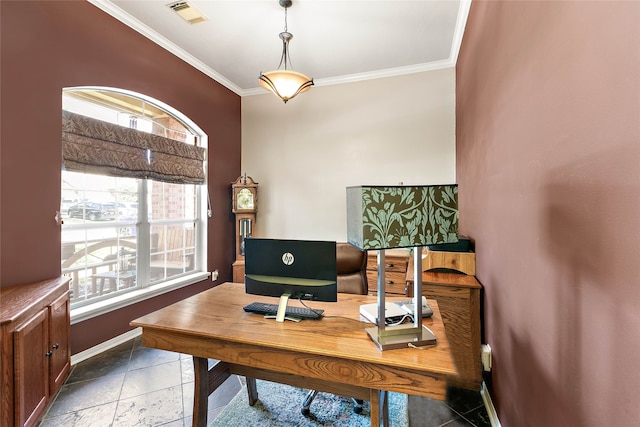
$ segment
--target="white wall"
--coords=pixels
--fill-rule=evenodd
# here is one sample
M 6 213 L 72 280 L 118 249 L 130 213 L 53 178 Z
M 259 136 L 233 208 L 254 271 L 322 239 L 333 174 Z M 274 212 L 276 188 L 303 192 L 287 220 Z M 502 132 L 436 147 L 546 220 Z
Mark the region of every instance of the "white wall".
M 420 185 L 455 183 L 455 68 L 338 85 L 316 87 L 285 104 L 270 93 L 242 98 L 242 171 L 259 183 L 256 237 L 319 239 L 346 241 L 346 187 L 356 185 Z

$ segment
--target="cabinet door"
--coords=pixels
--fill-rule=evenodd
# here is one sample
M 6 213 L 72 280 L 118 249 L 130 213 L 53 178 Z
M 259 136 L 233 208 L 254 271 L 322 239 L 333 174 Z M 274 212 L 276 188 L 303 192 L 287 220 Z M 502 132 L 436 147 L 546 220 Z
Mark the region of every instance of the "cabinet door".
M 46 355 L 48 351 L 48 310 L 46 307 L 28 320 L 14 332 L 14 373 L 15 395 L 15 420 L 19 426 L 32 426 L 36 424 L 40 416 L 45 410 L 48 397 L 48 359 Z
M 55 395 L 64 382 L 70 370 L 70 324 L 69 295 L 66 293 L 53 302 L 50 307 L 49 352 L 51 353 L 49 371 L 50 377 L 49 390 L 50 396 Z

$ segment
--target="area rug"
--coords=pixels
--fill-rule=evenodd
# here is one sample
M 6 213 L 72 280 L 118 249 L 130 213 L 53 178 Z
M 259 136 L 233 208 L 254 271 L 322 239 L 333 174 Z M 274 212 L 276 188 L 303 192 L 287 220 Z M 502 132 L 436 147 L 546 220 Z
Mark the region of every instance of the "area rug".
M 259 399 L 253 407 L 248 405 L 248 399 L 246 387 L 241 390 L 209 426 L 214 427 L 245 427 L 250 426 L 279 427 L 370 427 L 370 409 L 369 402 L 364 402 L 362 414 L 353 413 L 353 403 L 351 399 L 326 393 L 319 393 L 311 405 L 311 414 L 306 417 L 301 414 L 302 403 L 306 395 L 307 390 L 266 381 L 257 380 L 257 386 Z M 408 426 L 407 407 L 407 396 L 399 393 L 389 393 L 389 418 L 391 427 L 404 427 Z

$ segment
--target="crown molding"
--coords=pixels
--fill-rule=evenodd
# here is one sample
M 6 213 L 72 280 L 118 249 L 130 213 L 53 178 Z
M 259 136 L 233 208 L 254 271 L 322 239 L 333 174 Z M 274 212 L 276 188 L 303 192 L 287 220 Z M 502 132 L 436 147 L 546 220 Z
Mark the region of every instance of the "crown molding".
M 268 93 L 260 87 L 248 89 L 242 89 L 208 66 L 115 5 L 108 0 L 87 0 L 87 1 L 144 36 L 235 93 L 240 96 L 250 96 Z M 410 74 L 447 68 L 456 66 L 458 56 L 472 0 L 461 0 L 449 58 L 445 60 L 393 68 L 320 79 L 314 79 L 314 86 L 327 86 Z
M 453 66 L 457 65 L 457 61 L 465 30 L 468 17 L 472 1 L 473 0 L 461 0 L 459 7 L 459 14 L 458 12 L 452 43 L 450 55 L 450 60 L 453 62 Z
M 393 77 L 423 72 L 455 67 L 455 63 L 449 60 L 437 61 L 413 65 L 409 66 L 392 68 L 367 72 L 320 79 L 314 79 L 314 86 L 319 87 L 364 81 L 389 77 Z M 258 87 L 256 88 L 242 90 L 241 96 L 250 96 L 254 95 L 269 94 L 262 88 Z
M 192 66 L 235 93 L 241 95 L 242 89 L 211 68 L 170 41 L 156 32 L 115 5 L 107 0 L 87 0 L 87 1 L 152 41 Z

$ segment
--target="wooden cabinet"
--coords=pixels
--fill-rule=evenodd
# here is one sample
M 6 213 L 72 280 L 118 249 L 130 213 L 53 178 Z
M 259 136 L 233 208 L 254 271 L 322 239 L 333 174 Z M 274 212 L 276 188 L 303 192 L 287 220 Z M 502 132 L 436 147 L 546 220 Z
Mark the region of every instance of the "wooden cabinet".
M 480 300 L 481 286 L 474 276 L 452 273 L 443 273 L 423 272 L 423 295 L 438 301 L 447 334 L 452 350 L 454 359 L 459 372 L 459 377 L 451 379 L 450 384 L 456 386 L 473 390 L 480 390 L 482 381 L 481 350 Z
M 2 304 L 0 308 L 1 342 L 0 371 L 2 372 L 1 397 L 2 426 L 35 426 L 70 372 L 70 354 L 69 337 L 70 333 L 69 278 L 59 278 L 35 283 L 0 289 L 0 298 Z
M 480 301 L 482 287 L 474 275 L 461 274 L 443 271 L 443 269 L 458 269 L 475 272 L 475 253 L 429 252 L 431 265 L 423 263 L 423 267 L 435 267 L 439 271 L 426 271 L 422 273 L 423 287 L 422 293 L 426 298 L 437 300 L 457 368 L 460 373 L 458 377 L 448 379 L 451 385 L 472 390 L 479 390 L 482 382 L 481 349 L 481 335 Z M 391 295 L 400 295 L 413 296 L 413 258 L 407 249 L 387 249 L 385 253 L 385 293 Z M 377 294 L 377 251 L 368 251 L 367 275 L 370 294 Z
M 387 249 L 385 252 L 385 294 L 398 295 L 408 295 L 407 282 L 406 283 L 407 269 L 410 256 L 409 250 L 403 249 Z M 378 276 L 377 265 L 377 251 L 368 251 L 367 268 L 367 277 L 369 294 L 377 295 L 377 280 Z
M 69 374 L 71 366 L 70 361 L 70 306 L 69 293 L 67 291 L 49 306 L 50 321 L 49 324 L 49 345 L 48 349 L 49 357 L 49 395 L 54 396 L 61 387 Z
M 480 390 L 482 382 L 481 347 L 481 328 L 480 303 L 482 286 L 473 275 L 445 272 L 423 271 L 422 276 L 423 285 L 422 293 L 426 298 L 437 300 L 455 362 L 460 376 L 453 378 L 449 378 L 449 384 L 454 386 L 472 390 Z M 413 259 L 410 259 L 407 277 L 408 288 L 412 291 L 413 281 Z

